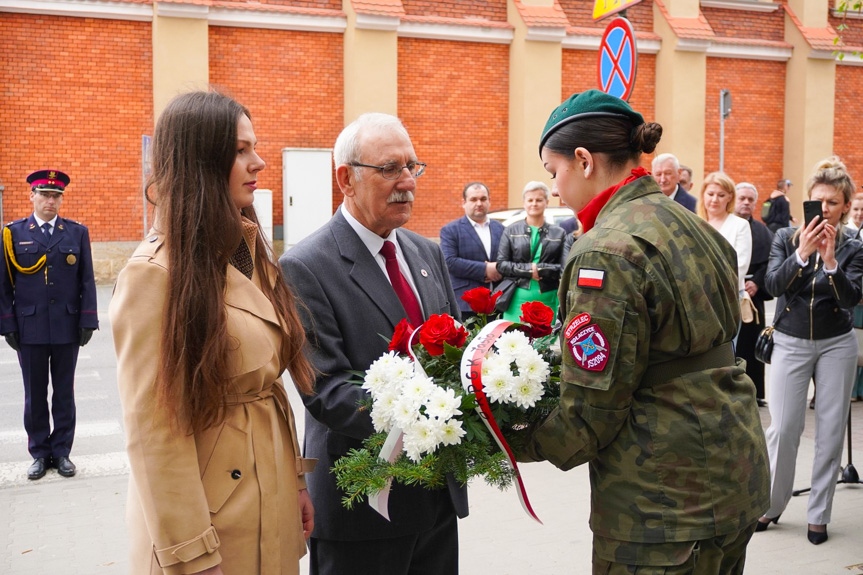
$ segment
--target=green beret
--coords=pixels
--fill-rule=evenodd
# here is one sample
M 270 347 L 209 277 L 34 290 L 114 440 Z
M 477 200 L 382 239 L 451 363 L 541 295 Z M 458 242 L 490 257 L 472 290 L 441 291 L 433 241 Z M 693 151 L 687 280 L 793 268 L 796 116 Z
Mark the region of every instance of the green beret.
M 599 90 L 592 89 L 581 93 L 574 94 L 557 107 L 551 114 L 544 128 L 539 147 L 540 154 L 549 137 L 561 127 L 573 121 L 593 117 L 620 117 L 630 119 L 635 127 L 644 123 L 644 119 L 642 115 L 631 108 L 628 103 L 618 97 L 609 95 Z

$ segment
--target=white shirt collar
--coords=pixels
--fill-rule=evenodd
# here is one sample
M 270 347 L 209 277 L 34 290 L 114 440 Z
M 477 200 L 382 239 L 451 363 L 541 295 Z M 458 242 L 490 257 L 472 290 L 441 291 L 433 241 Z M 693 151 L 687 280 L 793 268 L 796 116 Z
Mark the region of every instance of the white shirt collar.
M 56 215 L 52 219 L 47 221 L 43 220 L 34 212 L 34 218 L 40 228 L 46 223 L 50 223 L 52 231 L 55 227 L 58 216 Z
M 383 238 L 373 232 L 367 228 L 356 219 L 342 203 L 340 209 L 342 214 L 350 226 L 357 234 L 362 242 L 373 256 L 377 256 L 382 248 L 385 241 L 392 241 L 396 246 L 397 253 L 401 251 L 397 239 L 397 229 L 393 229 L 387 238 Z

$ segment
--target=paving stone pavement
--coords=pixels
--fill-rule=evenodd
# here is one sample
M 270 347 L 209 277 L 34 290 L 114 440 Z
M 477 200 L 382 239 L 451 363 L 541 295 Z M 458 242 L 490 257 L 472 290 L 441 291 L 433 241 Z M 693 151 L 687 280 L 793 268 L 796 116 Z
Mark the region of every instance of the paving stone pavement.
M 12 456 L 0 457 L 0 575 L 42 575 L 48 573 L 80 575 L 129 574 L 127 535 L 124 521 L 129 464 L 113 438 L 111 425 L 104 422 L 119 418 L 115 381 L 111 365 L 95 370 L 106 375 L 91 380 L 93 401 L 102 408 L 90 411 L 97 424 L 79 419 L 80 425 L 91 424 L 92 439 L 82 438 L 73 458 L 80 470 L 74 478 L 61 478 L 53 469 L 40 481 L 28 482 L 26 450 L 16 446 Z M 534 575 L 589 574 L 591 562 L 591 533 L 587 524 L 589 512 L 589 484 L 586 466 L 564 473 L 550 465 L 538 463 L 521 466 L 532 505 L 545 524 L 536 524 L 523 512 L 514 491 L 501 492 L 480 482 L 470 485 L 471 515 L 460 522 L 460 566 L 462 575 Z M 762 575 L 844 575 L 863 572 L 863 485 L 838 485 L 828 543 L 815 547 L 806 540 L 806 496 L 793 498 L 778 525 L 771 525 L 766 532 L 755 535 L 749 546 L 746 573 Z M 814 411 L 806 409 L 806 423 L 798 458 L 795 488 L 808 486 L 813 456 Z M 853 457 L 863 474 L 863 403 L 852 403 Z M 106 313 L 110 287 L 100 289 L 100 338 L 109 338 L 110 330 Z M 0 384 L 15 378 L 7 359 L 0 352 Z M 289 390 L 301 430 L 304 415 L 295 391 Z M 16 440 L 15 422 L 7 422 L 11 431 L 0 433 L 0 443 Z M 88 347 L 92 365 L 98 367 L 107 354 Z M 769 421 L 768 409 L 760 409 L 765 429 Z M 13 403 L 20 401 L 10 392 L 2 401 Z M 308 574 L 308 559 L 301 561 L 301 574 Z M 847 453 L 843 453 L 842 464 L 847 464 Z

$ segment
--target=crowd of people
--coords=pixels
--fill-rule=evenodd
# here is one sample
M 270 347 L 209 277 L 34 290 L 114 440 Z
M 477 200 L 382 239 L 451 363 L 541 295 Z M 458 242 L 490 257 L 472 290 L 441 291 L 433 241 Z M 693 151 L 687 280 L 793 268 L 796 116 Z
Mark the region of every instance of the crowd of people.
M 531 181 L 523 187 L 523 218 L 506 227 L 489 217 L 492 193 L 484 182 L 467 182 L 462 191 L 464 215 L 442 227 L 439 244 L 406 229 L 425 167 L 398 117 L 365 113 L 342 130 L 334 145 L 335 178 L 344 200 L 329 222 L 276 260 L 252 207 L 258 174 L 267 164 L 257 153 L 251 111 L 216 91 L 178 95 L 159 117 L 153 141 L 154 170 L 146 194 L 156 211 L 153 227 L 118 278 L 110 309 L 131 474 L 128 501 L 132 573 L 298 573 L 298 559 L 308 552 L 313 575 L 458 573 L 458 519 L 468 515 L 467 487 L 452 480 L 441 490 L 395 484 L 388 496 L 388 520 L 365 505 L 348 510 L 330 467 L 375 431 L 355 376 L 388 350 L 383 338 L 404 320 L 417 327 L 435 313 L 463 320 L 473 313 L 460 296 L 478 286 L 505 292 L 500 317 L 518 323 L 522 303 L 540 301 L 556 311 L 561 331 L 560 404 L 543 420 L 524 428 L 515 455 L 522 462 L 547 461 L 565 471 L 586 463 L 590 469 L 594 573 L 629 573 L 657 567 L 676 573 L 742 574 L 749 538 L 778 521 L 790 498 L 809 380 L 818 382 L 816 451 L 806 537 L 815 545 L 825 542 L 850 401 L 862 394 L 856 379 L 857 344 L 852 315 L 863 290 L 863 200 L 842 161 L 831 157 L 814 168 L 805 196 L 821 206 L 821 215 L 793 229 L 784 178 L 755 219 L 759 195 L 755 186 L 715 171 L 691 194 L 693 172 L 668 153 L 655 156 L 649 172 L 642 168 L 642 155 L 654 153 L 663 130 L 618 98 L 592 90 L 573 95 L 552 111 L 540 137 L 539 160 L 554 184 Z M 68 457 L 75 420 L 54 405 L 55 432 L 49 431 L 42 387 L 47 388 L 47 368 L 35 368 L 36 353 L 74 357 L 96 327 L 86 231 L 55 217 L 67 179 L 33 174 L 34 220 L 23 220 L 5 237 L 0 332 L 20 354 L 29 407 L 47 422 L 27 426 L 34 462 L 29 477 L 38 480 L 53 463 L 67 476 L 75 473 Z M 43 220 L 82 243 L 75 255 L 62 250 L 80 302 L 61 341 L 37 342 L 23 311 L 21 287 L 40 283 L 40 246 L 53 245 Z M 777 297 L 771 381 L 751 351 L 766 321 L 764 301 Z M 288 371 L 307 412 L 301 447 L 281 376 Z M 558 227 L 545 219 L 552 195 L 578 214 Z M 587 362 L 583 345 L 603 342 L 604 360 Z M 771 426 L 762 431 L 758 406 L 770 409 Z

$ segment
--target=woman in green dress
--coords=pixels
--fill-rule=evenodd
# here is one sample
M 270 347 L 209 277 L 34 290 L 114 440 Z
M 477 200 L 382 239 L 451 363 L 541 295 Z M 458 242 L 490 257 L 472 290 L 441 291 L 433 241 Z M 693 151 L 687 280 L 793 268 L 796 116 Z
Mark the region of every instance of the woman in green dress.
M 521 307 L 525 302 L 540 301 L 556 311 L 558 305 L 557 290 L 561 276 L 563 252 L 566 232 L 560 227 L 547 223 L 543 216 L 549 200 L 550 190 L 544 183 L 533 181 L 524 186 L 523 197 L 526 219 L 512 224 L 506 228 L 500 242 L 497 260 L 497 268 L 504 278 L 512 280 L 516 286 L 510 303 L 502 319 L 518 322 L 521 314 Z

